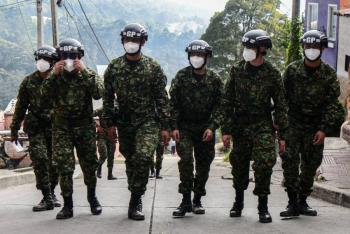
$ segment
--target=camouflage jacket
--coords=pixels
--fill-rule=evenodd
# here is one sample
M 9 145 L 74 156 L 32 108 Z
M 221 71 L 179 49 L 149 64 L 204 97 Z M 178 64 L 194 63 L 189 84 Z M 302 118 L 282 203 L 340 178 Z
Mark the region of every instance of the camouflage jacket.
M 223 91 L 223 84 L 220 78 L 213 71 L 208 70 L 205 76 L 198 79 L 195 78 L 192 67 L 189 66 L 179 71 L 173 81 L 170 90 L 170 94 L 171 98 L 170 101 L 172 124 L 172 129 L 186 129 L 194 127 L 204 128 L 208 128 L 214 131 L 219 127 L 218 111 Z
M 92 99 L 96 100 L 101 98 L 103 93 L 103 84 L 100 78 L 96 74 L 95 72 L 89 69 L 84 69 L 81 73 L 69 74 L 64 71 L 59 75 L 52 73 L 49 78 L 45 80 L 41 91 L 44 99 L 53 101 L 53 116 L 54 122 L 58 119 L 66 120 L 63 122 L 76 121 L 82 120 L 84 119 L 92 121 L 93 113 L 93 108 Z
M 152 59 L 143 55 L 140 61 L 134 62 L 128 61 L 125 55 L 113 60 L 109 65 L 104 76 L 105 91 L 103 103 L 104 113 L 104 121 L 108 127 L 115 125 L 131 126 L 137 126 L 150 120 L 160 122 L 162 129 L 169 129 L 169 103 L 167 93 L 165 89 L 167 81 L 166 77 L 160 66 Z M 115 99 L 117 108 L 116 109 L 114 103 Z
M 288 115 L 292 127 L 299 127 L 305 130 L 322 130 L 327 134 L 330 132 L 335 120 L 335 114 L 339 108 L 337 99 L 340 94 L 340 90 L 335 71 L 328 65 L 322 62 L 320 67 L 313 71 L 307 69 L 304 64 L 304 60 L 300 60 L 289 65 L 284 74 L 284 84 L 286 92 L 287 103 L 289 107 Z
M 272 117 L 271 112 L 274 111 L 274 120 L 280 131 L 280 134 L 283 139 L 285 131 L 288 126 L 287 109 L 283 84 L 279 71 L 272 66 L 272 64 L 266 61 L 259 67 L 254 67 L 248 63 L 242 61 L 231 68 L 230 76 L 225 88 L 224 96 L 222 100 L 222 109 L 223 117 L 222 130 L 223 134 L 230 134 L 234 128 L 245 126 L 260 122 L 270 122 L 272 127 Z
M 21 123 L 24 119 L 26 113 L 28 109 L 28 115 L 26 116 L 26 120 L 27 130 L 34 131 L 39 128 L 46 128 L 51 126 L 51 119 L 52 103 L 49 101 L 43 99 L 41 95 L 40 90 L 43 84 L 44 78 L 40 77 L 39 71 L 37 71 L 24 78 L 24 79 L 20 85 L 16 103 L 15 110 L 11 127 L 12 134 L 17 134 L 17 133 L 21 126 Z

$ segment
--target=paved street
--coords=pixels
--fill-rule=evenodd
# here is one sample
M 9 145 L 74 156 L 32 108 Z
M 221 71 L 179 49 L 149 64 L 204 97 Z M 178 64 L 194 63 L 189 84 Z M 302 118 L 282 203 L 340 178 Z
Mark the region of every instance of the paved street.
M 181 219 L 171 218 L 172 210 L 179 204 L 181 197 L 177 192 L 178 177 L 177 166 L 177 158 L 168 156 L 164 161 L 163 180 L 150 180 L 144 200 L 144 209 L 147 221 L 141 222 L 127 220 L 127 210 L 129 195 L 127 188 L 124 170 L 124 165 L 119 163 L 114 166 L 118 177 L 118 181 L 106 181 L 106 175 L 98 182 L 98 196 L 104 208 L 102 216 L 91 216 L 86 198 L 86 190 L 80 175 L 75 181 L 74 204 L 74 218 L 66 221 L 54 220 L 58 209 L 42 213 L 35 213 L 31 211 L 32 205 L 38 202 L 41 198 L 39 192 L 35 191 L 33 184 L 29 184 L 0 190 L 0 233 L 4 234 L 13 233 L 116 233 L 258 233 L 349 233 L 350 209 L 334 205 L 315 199 L 310 199 L 310 205 L 318 209 L 319 217 L 302 217 L 292 220 L 281 220 L 278 213 L 286 206 L 287 197 L 280 185 L 279 176 L 273 176 L 272 194 L 270 198 L 270 210 L 273 217 L 273 224 L 260 224 L 257 220 L 257 198 L 250 193 L 254 184 L 251 184 L 246 196 L 245 208 L 243 212 L 243 217 L 236 219 L 229 218 L 228 213 L 234 197 L 231 180 L 225 179 L 230 177 L 230 168 L 222 164 L 220 158 L 214 162 L 207 188 L 208 196 L 203 199 L 203 204 L 207 209 L 205 215 L 199 216 L 191 214 Z M 278 168 L 274 174 L 282 173 Z

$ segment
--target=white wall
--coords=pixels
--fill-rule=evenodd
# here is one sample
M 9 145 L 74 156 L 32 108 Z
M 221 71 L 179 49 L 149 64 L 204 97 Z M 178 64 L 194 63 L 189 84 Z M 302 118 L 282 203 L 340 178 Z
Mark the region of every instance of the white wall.
M 350 56 L 350 38 L 349 34 L 350 30 L 350 18 L 348 17 L 340 17 L 339 24 L 339 41 L 338 58 L 337 73 L 341 86 L 342 90 L 342 97 L 344 98 L 346 94 L 350 92 L 347 90 L 349 86 L 348 84 L 350 81 L 348 77 L 348 73 L 345 70 L 345 57 L 346 55 Z

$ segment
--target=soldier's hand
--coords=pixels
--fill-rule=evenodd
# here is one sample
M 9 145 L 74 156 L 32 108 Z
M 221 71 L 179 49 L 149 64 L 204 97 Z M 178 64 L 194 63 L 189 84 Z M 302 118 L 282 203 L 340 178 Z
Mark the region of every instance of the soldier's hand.
M 285 140 L 279 140 L 279 154 L 281 155 L 285 153 L 286 151 L 286 144 Z
M 174 130 L 172 133 L 173 139 L 177 142 L 181 141 L 180 140 L 180 135 L 179 130 Z
M 76 70 L 80 72 L 82 72 L 85 68 L 85 66 L 83 62 L 77 58 L 78 59 L 75 59 L 73 64 L 75 69 Z
M 319 145 L 323 144 L 325 139 L 326 135 L 323 131 L 318 131 L 315 135 L 313 140 L 313 144 L 315 145 Z
M 59 75 L 63 69 L 65 64 L 64 60 L 62 60 L 58 61 L 57 63 L 55 63 L 54 67 L 53 71 L 54 69 L 54 74 Z
M 13 142 L 17 142 L 18 140 L 18 133 L 11 133 L 11 140 L 12 144 Z
M 202 138 L 203 142 L 208 142 L 212 140 L 213 138 L 213 131 L 209 129 L 207 129 L 204 133 Z
M 224 147 L 229 148 L 230 147 L 231 139 L 232 138 L 231 135 L 223 135 L 222 138 L 222 142 L 223 140 Z
M 170 139 L 170 135 L 168 131 L 163 130 L 162 132 L 161 130 L 161 136 L 163 144 L 163 145 L 167 145 Z

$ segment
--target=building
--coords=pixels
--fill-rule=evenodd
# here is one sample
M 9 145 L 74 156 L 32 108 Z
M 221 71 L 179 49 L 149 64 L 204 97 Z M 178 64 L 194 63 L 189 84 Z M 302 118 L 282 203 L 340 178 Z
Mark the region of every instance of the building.
M 305 13 L 305 22 L 304 27 L 305 31 L 312 30 L 318 30 L 324 32 L 328 36 L 329 40 L 328 46 L 329 48 L 325 50 L 322 56 L 323 61 L 324 61 L 331 66 L 336 70 L 337 68 L 338 51 L 339 37 L 339 17 L 335 14 L 339 11 L 340 0 L 306 0 Z
M 338 44 L 339 50 L 338 48 L 337 67 L 337 73 L 339 80 L 341 84 L 343 97 L 349 93 L 349 84 L 350 80 L 349 73 L 348 74 L 350 59 L 350 0 L 340 0 L 340 8 L 337 15 L 339 19 L 339 40 Z
M 5 129 L 4 114 L 4 113 L 1 109 L 0 111 L 0 131 L 6 130 Z
M 15 109 L 15 104 L 16 106 L 17 99 L 12 99 L 9 103 L 5 110 L 4 111 L 4 130 L 10 130 L 10 126 L 12 122 L 13 117 Z

